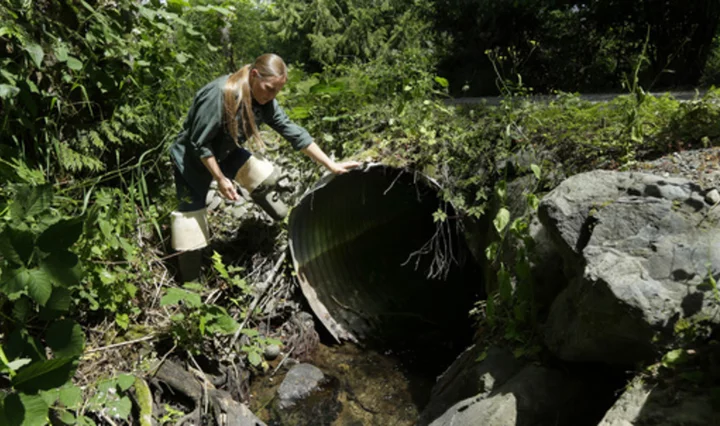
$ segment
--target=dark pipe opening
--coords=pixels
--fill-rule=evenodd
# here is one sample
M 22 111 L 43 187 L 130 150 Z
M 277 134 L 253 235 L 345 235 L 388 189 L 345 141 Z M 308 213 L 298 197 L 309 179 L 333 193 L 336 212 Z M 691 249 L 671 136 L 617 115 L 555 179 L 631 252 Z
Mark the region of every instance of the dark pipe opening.
M 290 217 L 290 245 L 297 274 L 304 294 L 318 318 L 337 340 L 352 340 L 374 348 L 412 354 L 408 359 L 427 365 L 427 361 L 441 370 L 469 343 L 472 331 L 468 312 L 482 293 L 481 272 L 468 253 L 454 210 L 438 197 L 438 186 L 419 173 L 382 166 L 372 167 L 329 178 L 318 183 L 293 210 Z M 443 222 L 435 222 L 433 214 L 443 209 L 449 218 Z M 448 269 L 437 275 L 438 262 Z

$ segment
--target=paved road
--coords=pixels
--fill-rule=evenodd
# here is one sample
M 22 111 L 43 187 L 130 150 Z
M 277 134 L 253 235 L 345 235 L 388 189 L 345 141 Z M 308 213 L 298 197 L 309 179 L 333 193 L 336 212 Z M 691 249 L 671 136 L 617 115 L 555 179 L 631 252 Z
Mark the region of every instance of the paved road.
M 501 97 L 467 97 L 463 98 L 455 98 L 446 100 L 445 103 L 451 105 L 473 105 L 477 104 L 498 105 L 503 98 Z M 651 95 L 658 97 L 668 94 L 680 101 L 688 101 L 704 95 L 708 91 L 705 89 L 696 91 L 655 92 L 650 92 Z M 584 100 L 592 102 L 606 102 L 623 95 L 627 95 L 629 93 L 605 93 L 603 94 L 581 94 L 579 97 Z M 538 95 L 530 97 L 535 101 L 540 102 L 549 102 L 558 98 L 558 95 Z

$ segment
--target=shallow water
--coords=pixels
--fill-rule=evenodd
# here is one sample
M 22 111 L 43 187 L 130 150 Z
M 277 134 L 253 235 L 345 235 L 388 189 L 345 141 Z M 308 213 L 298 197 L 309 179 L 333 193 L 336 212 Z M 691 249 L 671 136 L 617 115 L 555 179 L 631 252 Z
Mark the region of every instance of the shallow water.
M 391 354 L 383 354 L 348 343 L 334 346 L 320 345 L 309 363 L 321 369 L 328 379 L 318 391 L 288 411 L 281 412 L 275 407 L 274 398 L 287 370 L 283 368 L 273 378 L 268 375 L 256 378 L 250 386 L 251 397 L 250 408 L 262 420 L 270 426 L 361 426 L 370 425 L 387 426 L 391 425 L 404 426 L 414 425 L 422 408 L 426 404 L 434 379 L 434 375 L 420 375 L 411 373 L 404 366 L 406 360 Z

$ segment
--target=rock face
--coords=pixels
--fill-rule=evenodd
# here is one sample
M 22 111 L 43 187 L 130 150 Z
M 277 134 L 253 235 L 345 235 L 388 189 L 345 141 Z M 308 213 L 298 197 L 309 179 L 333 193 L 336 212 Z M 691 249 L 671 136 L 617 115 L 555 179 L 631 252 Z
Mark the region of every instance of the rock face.
M 693 394 L 652 387 L 636 381 L 618 400 L 605 416 L 598 426 L 622 426 L 645 425 L 682 426 L 715 426 L 720 425 L 720 418 L 712 407 L 711 399 L 707 392 Z
M 680 318 L 720 322 L 718 295 L 711 283 L 720 279 L 720 209 L 708 203 L 709 193 L 690 181 L 679 178 L 665 178 L 648 174 L 601 171 L 594 171 L 570 177 L 545 197 L 540 204 L 539 217 L 563 259 L 567 285 L 553 302 L 546 324 L 545 344 L 561 359 L 572 361 L 592 361 L 621 364 L 649 359 L 673 338 L 673 325 Z

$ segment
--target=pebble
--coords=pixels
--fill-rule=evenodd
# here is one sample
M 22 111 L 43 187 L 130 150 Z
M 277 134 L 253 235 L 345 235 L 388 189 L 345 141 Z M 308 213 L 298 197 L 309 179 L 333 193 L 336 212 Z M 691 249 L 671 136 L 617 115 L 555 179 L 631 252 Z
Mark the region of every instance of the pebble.
M 235 219 L 241 219 L 246 213 L 247 215 L 247 208 L 242 205 L 231 207 L 230 211 L 232 215 Z
M 223 199 L 218 195 L 213 198 L 209 204 L 208 207 L 209 210 L 214 210 L 219 207 L 222 203 Z
M 279 355 L 280 353 L 280 349 L 279 345 L 275 344 L 269 344 L 271 345 L 267 345 L 264 349 L 264 355 L 267 360 L 272 360 L 276 359 Z

